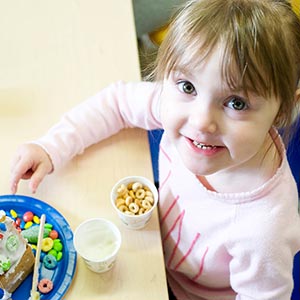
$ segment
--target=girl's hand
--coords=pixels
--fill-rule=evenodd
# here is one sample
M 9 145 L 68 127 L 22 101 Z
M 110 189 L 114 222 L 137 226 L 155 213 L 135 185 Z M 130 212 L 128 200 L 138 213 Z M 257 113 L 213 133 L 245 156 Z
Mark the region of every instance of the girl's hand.
M 29 186 L 32 193 L 35 193 L 40 183 L 47 174 L 53 170 L 53 166 L 50 158 L 43 148 L 35 144 L 23 144 L 17 151 L 16 155 L 13 160 L 11 171 L 11 191 L 14 195 L 17 191 L 18 185 L 20 179 L 30 179 Z

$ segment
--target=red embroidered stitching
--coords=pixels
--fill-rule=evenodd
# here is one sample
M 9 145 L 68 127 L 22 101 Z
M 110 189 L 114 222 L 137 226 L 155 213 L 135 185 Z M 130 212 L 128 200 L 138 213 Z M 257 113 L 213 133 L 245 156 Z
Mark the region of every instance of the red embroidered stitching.
M 167 217 L 171 211 L 172 209 L 175 205 L 179 198 L 179 196 L 176 196 L 176 197 L 173 201 L 171 205 L 167 210 L 164 216 L 162 216 L 162 218 L 160 222 L 160 225 L 162 225 Z
M 182 212 L 177 218 L 174 224 L 171 228 L 166 237 L 168 237 L 175 227 L 176 224 L 179 220 L 180 222 L 179 226 L 178 237 L 176 243 L 174 247 L 171 255 L 169 260 L 167 264 L 169 268 L 178 248 L 178 245 L 180 241 L 181 235 L 182 225 L 183 217 L 184 219 L 185 210 L 182 211 Z
M 200 233 L 197 233 L 193 241 L 192 242 L 190 247 L 186 253 L 180 260 L 175 267 L 174 270 L 177 270 L 179 267 L 188 256 L 191 252 L 193 250 L 194 246 L 199 238 L 200 237 Z
M 161 191 L 165 184 L 168 180 L 169 179 L 171 174 L 171 170 L 170 170 L 167 176 L 161 184 L 160 183 L 159 191 Z
M 169 162 L 171 163 L 173 161 L 171 159 L 162 147 L 161 144 L 159 147 L 161 152 L 162 152 Z
M 203 256 L 202 257 L 200 264 L 199 270 L 197 274 L 191 279 L 194 281 L 195 281 L 201 276 L 204 266 L 204 261 L 209 248 L 207 246 Z

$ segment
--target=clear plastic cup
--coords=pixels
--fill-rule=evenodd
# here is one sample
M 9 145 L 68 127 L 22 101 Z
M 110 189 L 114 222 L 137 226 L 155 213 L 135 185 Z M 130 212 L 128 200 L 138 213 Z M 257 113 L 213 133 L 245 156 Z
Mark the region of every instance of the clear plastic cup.
M 74 246 L 77 252 L 83 259 L 90 270 L 97 273 L 102 273 L 111 269 L 115 263 L 121 244 L 121 235 L 119 230 L 115 224 L 103 218 L 93 218 L 85 221 L 78 226 L 75 231 L 73 240 Z
M 154 184 L 148 179 L 144 177 L 140 176 L 129 176 L 119 180 L 113 187 L 111 191 L 111 202 L 123 224 L 130 229 L 139 229 L 144 228 L 149 221 L 152 215 L 153 211 L 156 207 L 158 202 L 158 192 Z M 135 183 L 138 182 L 145 186 L 152 192 L 153 198 L 153 203 L 151 208 L 147 211 L 141 214 L 135 214 L 133 215 L 128 213 L 128 211 L 124 211 L 117 207 L 117 198 L 119 198 L 118 190 L 123 183 L 127 187 L 130 183 Z

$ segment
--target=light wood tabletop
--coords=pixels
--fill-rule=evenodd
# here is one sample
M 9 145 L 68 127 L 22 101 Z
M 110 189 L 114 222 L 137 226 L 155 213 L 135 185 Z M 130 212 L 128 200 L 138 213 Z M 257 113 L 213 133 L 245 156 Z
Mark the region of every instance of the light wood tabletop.
M 110 83 L 117 80 L 134 81 L 140 80 L 140 76 L 132 4 L 130 0 L 66 0 L 36 1 L 0 0 L 0 116 L 1 152 L 0 195 L 10 194 L 9 186 L 11 161 L 18 145 L 37 138 L 45 133 L 50 126 L 57 122 L 63 113 Z M 78 255 L 76 271 L 70 287 L 63 299 L 80 300 L 106 299 L 125 300 L 168 299 L 162 249 L 157 210 L 153 215 L 147 227 L 141 230 L 128 230 L 121 223 L 110 202 L 110 191 L 114 183 L 121 178 L 130 175 L 141 175 L 153 180 L 150 155 L 146 132 L 136 129 L 123 131 L 99 144 L 93 146 L 71 161 L 62 169 L 46 177 L 36 193 L 32 195 L 29 190 L 27 181 L 22 181 L 19 186 L 18 194 L 31 196 L 44 201 L 59 211 L 65 217 L 73 231 L 86 218 L 101 217 L 114 222 L 121 231 L 123 241 L 116 263 L 112 270 L 102 274 L 93 273 L 87 269 L 82 259 Z

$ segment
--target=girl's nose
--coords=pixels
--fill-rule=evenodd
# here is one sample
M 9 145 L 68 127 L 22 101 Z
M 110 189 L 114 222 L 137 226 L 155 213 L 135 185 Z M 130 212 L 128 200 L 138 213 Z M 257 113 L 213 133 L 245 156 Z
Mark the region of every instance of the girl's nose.
M 213 107 L 209 106 L 205 106 L 200 104 L 201 105 L 197 105 L 197 109 L 196 107 L 191 110 L 191 114 L 189 120 L 191 126 L 200 132 L 210 134 L 215 134 L 218 129 L 218 116 L 217 112 Z

